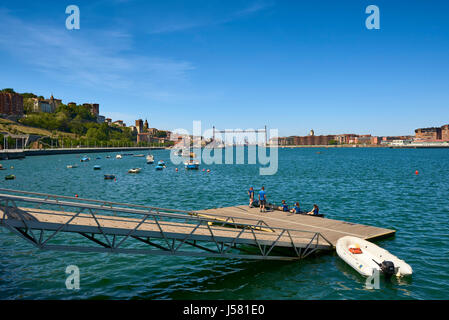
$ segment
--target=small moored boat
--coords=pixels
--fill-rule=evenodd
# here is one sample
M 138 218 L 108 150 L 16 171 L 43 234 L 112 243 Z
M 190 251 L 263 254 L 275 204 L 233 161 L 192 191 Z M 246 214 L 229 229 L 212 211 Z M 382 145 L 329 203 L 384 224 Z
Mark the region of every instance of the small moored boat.
M 75 165 L 67 165 L 67 168 L 76 168 L 79 166 Z
M 198 170 L 199 168 L 199 161 L 195 161 L 191 160 L 188 162 L 183 163 L 185 164 L 185 168 L 188 170 Z
M 149 154 L 149 155 L 146 156 L 146 160 L 147 164 L 153 164 L 154 162 L 154 156 Z
M 412 268 L 404 261 L 393 255 L 386 250 L 368 241 L 356 237 L 346 236 L 339 239 L 336 244 L 336 251 L 339 257 L 354 269 L 362 275 L 367 277 L 372 276 L 375 271 L 376 270 L 387 277 L 391 277 L 392 275 L 401 276 L 407 276 L 412 274 Z
M 116 154 L 116 159 L 122 159 L 122 155 L 118 154 L 117 156 Z
M 15 175 L 12 174 L 10 175 L 5 176 L 5 180 L 14 180 L 16 178 Z
M 86 157 L 82 157 L 80 161 L 81 162 L 86 162 L 90 160 L 90 158 Z
M 142 168 L 131 168 L 133 169 L 129 169 L 128 172 L 129 173 L 140 173 L 141 169 Z
M 95 170 L 100 170 L 101 168 L 101 166 L 97 165 L 96 165 L 92 168 Z
M 157 170 L 161 170 L 165 168 L 166 168 L 165 162 L 163 160 L 159 160 L 157 166 L 154 168 Z
M 105 180 L 112 180 L 116 178 L 115 175 L 111 174 L 105 174 L 104 177 Z

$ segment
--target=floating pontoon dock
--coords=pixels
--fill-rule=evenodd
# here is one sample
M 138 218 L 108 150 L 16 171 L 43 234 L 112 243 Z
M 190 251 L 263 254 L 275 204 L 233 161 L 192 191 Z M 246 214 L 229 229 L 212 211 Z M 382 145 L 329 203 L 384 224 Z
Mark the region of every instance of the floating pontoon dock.
M 371 239 L 380 235 L 393 234 L 392 230 L 350 224 L 338 221 L 313 217 L 283 216 L 278 213 L 263 214 L 243 206 L 199 211 L 185 211 L 97 200 L 85 199 L 5 189 L 0 189 L 0 226 L 4 227 L 41 249 L 70 251 L 199 256 L 253 259 L 286 260 L 301 259 L 318 250 L 333 250 L 337 237 L 352 234 Z
M 395 230 L 376 227 L 348 222 L 337 220 L 324 218 L 301 214 L 295 214 L 288 212 L 276 211 L 260 213 L 259 208 L 250 208 L 246 205 L 237 206 L 203 210 L 196 212 L 200 217 L 221 221 L 221 216 L 226 215 L 230 221 L 237 223 L 242 219 L 249 218 L 262 220 L 271 227 L 282 228 L 287 228 L 305 230 L 311 232 L 318 232 L 328 240 L 334 248 L 338 239 L 344 236 L 353 236 L 368 240 L 374 240 L 395 235 Z M 292 235 L 295 235 L 295 231 L 291 231 Z

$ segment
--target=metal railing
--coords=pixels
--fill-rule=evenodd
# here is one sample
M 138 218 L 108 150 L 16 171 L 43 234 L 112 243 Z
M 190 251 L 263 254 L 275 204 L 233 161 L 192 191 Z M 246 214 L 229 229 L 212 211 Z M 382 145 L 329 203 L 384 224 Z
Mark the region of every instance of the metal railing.
M 196 211 L 181 210 L 177 209 L 172 209 L 150 206 L 117 202 L 83 198 L 42 193 L 24 191 L 0 188 L 0 192 L 4 192 L 21 195 L 29 195 L 42 197 L 47 200 L 54 199 L 57 203 L 61 199 L 71 200 L 71 201 L 87 203 L 97 203 L 104 207 L 107 207 L 113 210 L 118 205 L 117 211 L 123 208 L 136 208 L 144 210 L 149 210 L 156 211 L 163 215 L 165 213 L 184 214 L 190 215 L 193 217 L 199 217 L 204 215 L 203 213 Z M 214 214 L 215 218 L 209 217 L 207 220 L 213 221 L 214 224 L 223 225 L 232 225 L 236 227 L 240 225 L 250 225 L 263 226 L 267 229 L 272 229 L 263 220 L 251 218 L 236 218 L 224 215 Z M 128 211 L 128 213 L 142 213 L 142 211 Z M 239 221 L 244 223 L 237 224 Z M 172 217 L 176 217 L 178 216 L 170 215 Z
M 202 217 L 196 212 L 98 200 L 86 199 L 6 189 L 0 189 L 1 192 L 9 192 L 0 194 L 0 224 L 41 249 L 54 250 L 75 251 L 178 255 L 258 259 L 286 260 L 303 258 L 317 250 L 324 250 L 332 248 L 332 244 L 318 232 L 271 227 L 261 220 L 253 219 L 240 219 L 238 223 L 232 217 L 220 216 L 224 221 L 218 222 L 215 218 Z M 66 244 L 51 244 L 51 240 L 61 233 L 68 234 L 77 233 L 98 246 L 75 245 L 70 241 Z M 144 244 L 158 250 L 136 248 L 136 243 Z M 58 211 L 53 210 L 56 206 Z

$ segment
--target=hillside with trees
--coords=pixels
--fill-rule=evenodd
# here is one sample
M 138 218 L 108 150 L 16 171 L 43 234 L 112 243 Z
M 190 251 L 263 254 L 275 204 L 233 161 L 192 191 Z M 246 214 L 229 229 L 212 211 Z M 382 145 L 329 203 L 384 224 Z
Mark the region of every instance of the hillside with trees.
M 54 113 L 38 112 L 33 112 L 34 98 L 43 99 L 44 97 L 31 93 L 18 93 L 23 97 L 24 103 L 24 116 L 16 122 L 5 119 L 0 119 L 0 131 L 7 132 L 13 134 L 31 134 L 43 136 L 41 140 L 45 146 L 69 147 L 84 146 L 136 146 L 136 133 L 132 132 L 131 128 L 117 126 L 113 124 L 103 123 L 98 123 L 96 117 L 87 106 L 80 105 L 70 106 L 63 104 L 59 105 Z M 12 88 L 7 88 L 0 90 L 1 92 L 16 93 Z M 138 143 L 142 146 L 159 145 L 156 143 Z M 157 136 L 166 136 L 166 132 L 160 131 Z M 4 144 L 2 140 L 0 144 Z

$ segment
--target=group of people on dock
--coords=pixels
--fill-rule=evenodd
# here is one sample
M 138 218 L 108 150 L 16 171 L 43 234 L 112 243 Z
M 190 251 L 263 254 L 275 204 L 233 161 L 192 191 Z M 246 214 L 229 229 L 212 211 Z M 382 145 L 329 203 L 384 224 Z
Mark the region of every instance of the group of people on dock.
M 271 209 L 276 209 L 285 212 L 290 212 L 295 214 L 299 214 L 318 215 L 319 213 L 319 208 L 317 204 L 314 204 L 312 210 L 308 212 L 301 211 L 299 202 L 295 203 L 292 209 L 290 209 L 285 200 L 282 200 L 282 205 L 278 207 L 279 206 L 273 206 L 271 205 L 267 206 L 267 194 L 263 185 L 258 194 L 258 200 L 256 204 L 255 196 L 255 192 L 253 187 L 250 187 L 248 191 L 249 201 L 249 207 L 255 207 L 259 206 L 261 212 L 266 212 L 268 206 L 270 210 Z

